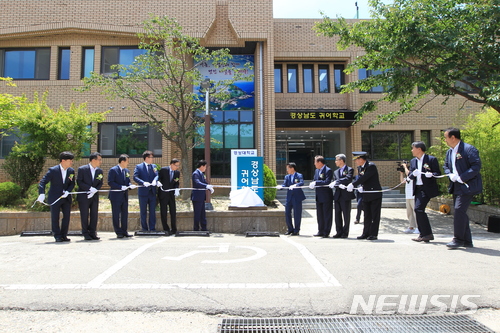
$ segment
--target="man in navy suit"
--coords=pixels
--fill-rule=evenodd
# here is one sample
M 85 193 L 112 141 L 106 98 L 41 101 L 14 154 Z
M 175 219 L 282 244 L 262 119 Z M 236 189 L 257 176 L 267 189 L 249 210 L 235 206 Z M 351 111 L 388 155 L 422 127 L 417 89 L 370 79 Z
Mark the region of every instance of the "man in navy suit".
M 288 174 L 285 176 L 284 183 L 275 187 L 280 190 L 284 187 L 288 187 L 286 203 L 285 204 L 285 215 L 287 227 L 287 231 L 284 235 L 299 235 L 302 213 L 302 201 L 306 199 L 303 190 L 299 187 L 304 185 L 303 175 L 297 172 L 296 171 L 296 164 L 292 162 L 287 164 L 286 170 Z M 295 223 L 295 227 L 293 226 L 292 219 L 292 209 Z
M 347 238 L 349 234 L 350 220 L 352 203 L 351 201 L 355 198 L 355 194 L 339 187 L 340 184 L 347 185 L 353 181 L 354 169 L 346 165 L 346 155 L 342 154 L 338 154 L 335 158 L 335 163 L 338 169 L 334 171 L 334 181 L 328 186 L 332 189 L 336 187 L 334 194 L 335 219 L 336 233 L 332 238 Z
M 127 232 L 128 224 L 128 189 L 136 189 L 136 185 L 131 184 L 129 171 L 127 167 L 129 163 L 129 156 L 125 154 L 121 154 L 118 160 L 118 164 L 110 169 L 108 173 L 108 184 L 110 187 L 110 191 L 108 195 L 112 209 L 112 221 L 114 230 L 118 238 L 131 237 L 133 236 Z
M 95 152 L 89 155 L 89 163 L 78 168 L 77 178 L 78 192 L 89 192 L 77 194 L 81 219 L 82 230 L 82 234 L 85 240 L 99 240 L 96 231 L 98 219 L 99 193 L 103 183 L 103 172 L 100 166 L 102 162 L 102 154 Z
M 161 221 L 164 231 L 173 234 L 177 233 L 176 220 L 176 204 L 175 197 L 180 194 L 179 187 L 180 171 L 179 173 L 180 161 L 175 158 L 170 161 L 170 166 L 161 168 L 159 174 L 157 184 L 159 188 L 158 195 L 160 206 Z M 170 210 L 171 222 L 172 227 L 170 230 L 167 220 L 167 209 Z
M 138 190 L 139 203 L 140 209 L 140 216 L 142 231 L 155 231 L 156 219 L 156 214 L 155 210 L 156 204 L 156 188 L 158 176 L 158 167 L 153 162 L 154 155 L 152 151 L 147 150 L 142 154 L 144 162 L 137 165 L 134 171 L 134 180 L 138 185 L 142 185 Z M 147 218 L 147 212 L 149 208 L 149 222 Z
M 331 183 L 333 176 L 333 172 L 326 164 L 325 158 L 323 156 L 317 155 L 314 163 L 316 168 L 313 182 L 309 183 L 309 188 L 313 189 L 316 188 L 316 207 L 318 228 L 318 232 L 313 236 L 325 238 L 328 238 L 331 231 L 333 218 L 333 190 L 327 186 Z
M 52 231 L 56 242 L 68 242 L 71 240 L 67 236 L 69 225 L 72 199 L 70 193 L 73 189 L 75 185 L 75 173 L 72 167 L 74 156 L 71 152 L 62 152 L 59 157 L 60 164 L 50 168 L 42 179 L 39 184 L 39 196 L 37 201 L 43 202 L 45 198 L 45 187 L 50 181 L 50 188 L 48 194 L 48 203 L 50 204 Z M 59 225 L 59 217 L 61 210 L 63 215 L 61 225 Z
M 434 239 L 431 226 L 427 215 L 425 211 L 427 205 L 431 198 L 438 195 L 438 187 L 436 179 L 434 176 L 439 176 L 441 173 L 439 167 L 438 160 L 433 156 L 425 154 L 426 148 L 425 143 L 421 141 L 412 142 L 412 153 L 414 157 L 410 162 L 410 172 L 409 177 L 413 182 L 413 193 L 415 200 L 415 207 L 414 209 L 418 228 L 420 233 L 419 237 L 412 239 L 413 241 L 422 242 L 420 241 L 428 242 Z
M 481 174 L 480 175 L 481 163 L 478 150 L 473 146 L 462 141 L 461 138 L 460 130 L 456 128 L 449 128 L 444 131 L 444 138 L 447 144 L 450 148 L 447 152 L 444 167 L 444 171 L 450 178 L 449 193 L 453 194 L 454 206 L 454 237 L 452 241 L 446 245 L 450 248 L 467 247 L 473 247 L 471 232 L 467 212 L 469 206 L 474 195 L 481 193 L 483 188 Z
M 346 187 L 347 191 L 352 192 L 355 186 L 361 185 L 362 187 L 358 188 L 359 192 L 363 193 L 363 201 L 364 223 L 363 231 L 362 235 L 357 237 L 357 239 L 377 240 L 380 222 L 382 201 L 382 195 L 381 188 L 378 171 L 375 164 L 367 160 L 367 152 L 353 152 L 355 162 L 358 168 L 358 173 L 359 177 L 353 182 Z M 364 191 L 375 191 L 372 193 L 364 193 Z M 338 187 L 343 188 L 344 184 Z
M 193 230 L 198 231 L 200 230 L 200 225 L 202 231 L 207 231 L 207 226 L 205 206 L 206 194 L 206 190 L 193 190 L 191 195 L 191 199 L 193 203 L 194 217 L 194 223 Z M 197 168 L 192 174 L 192 182 L 193 188 L 198 189 L 203 189 L 210 190 L 212 194 L 214 192 L 213 185 L 208 184 L 204 174 L 205 170 L 206 172 L 207 163 L 204 159 L 197 162 Z

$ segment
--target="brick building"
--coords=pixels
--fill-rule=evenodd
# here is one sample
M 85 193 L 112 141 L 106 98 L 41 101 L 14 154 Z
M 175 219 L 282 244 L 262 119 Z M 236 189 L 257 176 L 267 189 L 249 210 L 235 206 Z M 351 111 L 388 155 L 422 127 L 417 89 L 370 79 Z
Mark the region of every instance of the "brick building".
M 131 124 L 143 122 L 133 105 L 121 100 L 109 101 L 96 90 L 84 93 L 72 90 L 82 85 L 81 79 L 91 71 L 105 72 L 111 63 L 123 63 L 136 54 L 141 22 L 149 18 L 149 13 L 176 18 L 188 34 L 200 38 L 202 45 L 213 48 L 227 47 L 235 54 L 254 55 L 254 104 L 252 112 L 240 112 L 236 119 L 236 127 L 222 125 L 221 147 L 212 157 L 212 177 L 215 184 L 229 184 L 229 149 L 234 148 L 255 148 L 280 178 L 285 172 L 285 163 L 294 161 L 307 180 L 313 177 L 313 156 L 323 154 L 332 168 L 335 154 L 366 149 L 379 167 L 382 185 L 389 186 L 399 183 L 399 176 L 395 169 L 396 161 L 410 157 L 411 141 L 420 140 L 436 145 L 441 130 L 452 125 L 460 125 L 463 114 L 478 111 L 480 106 L 471 105 L 456 114 L 465 101 L 458 97 L 442 105 L 443 98 L 436 98 L 428 103 L 421 113 L 414 113 L 400 117 L 394 124 L 385 124 L 368 128 L 376 114 L 365 117 L 359 124 L 351 125 L 354 115 L 364 102 L 381 96 L 379 91 L 339 94 L 339 85 L 362 76 L 375 74 L 367 71 L 346 75 L 342 71 L 352 60 L 363 53 L 363 49 L 351 48 L 341 51 L 337 50 L 336 39 L 317 36 L 313 29 L 315 19 L 273 19 L 272 0 L 243 1 L 239 0 L 145 0 L 141 1 L 113 0 L 104 2 L 97 0 L 14 0 L 3 1 L 0 16 L 0 76 L 12 76 L 18 88 L 3 86 L 1 91 L 16 95 L 25 94 L 30 97 L 36 92 L 49 91 L 49 104 L 54 107 L 87 102 L 89 112 L 111 110 L 105 122 L 99 126 L 99 140 L 89 150 L 104 153 L 103 168 L 105 172 L 116 163 L 120 153 L 129 153 L 132 165 L 142 162 L 140 155 L 146 146 L 155 152 L 157 162 L 163 166 L 175 155 L 170 144 L 154 131 L 145 127 L 140 134 L 143 142 L 133 150 L 121 152 L 117 144 L 118 140 L 131 135 Z M 14 138 L 3 137 L 0 148 L 0 164 L 8 153 Z M 248 129 L 246 140 L 228 140 L 231 135 L 242 135 L 242 126 Z M 380 106 L 380 112 L 395 110 L 397 105 Z M 7 180 L 3 169 L 0 173 L 0 181 Z M 88 162 L 84 159 L 75 163 L 75 167 Z M 200 156 L 201 150 L 194 150 L 194 158 Z M 183 167 L 192 167 L 191 161 Z

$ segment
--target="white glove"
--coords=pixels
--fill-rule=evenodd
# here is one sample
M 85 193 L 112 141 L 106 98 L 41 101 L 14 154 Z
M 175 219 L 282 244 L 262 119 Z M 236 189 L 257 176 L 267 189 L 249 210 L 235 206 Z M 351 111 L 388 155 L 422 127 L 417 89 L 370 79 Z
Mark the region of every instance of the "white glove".
M 342 184 L 341 185 L 340 183 L 339 188 L 344 190 L 348 187 L 346 185 Z
M 151 186 L 157 186 L 157 180 L 153 180 L 151 184 Z
M 433 176 L 432 172 L 426 172 L 425 175 L 425 177 L 430 178 L 434 177 Z
M 156 184 L 157 187 L 161 187 L 164 185 L 159 181 L 157 181 Z
M 316 185 L 316 182 L 314 181 L 310 183 L 309 186 L 310 189 L 314 189 Z
M 337 183 L 337 181 L 333 181 L 335 182 L 331 182 L 329 185 L 329 188 L 333 189 Z
M 450 181 L 454 182 L 458 181 L 459 176 L 457 174 L 451 173 L 452 174 L 448 174 Z
M 461 183 L 462 185 L 464 183 L 459 175 L 457 178 L 457 182 Z
M 61 198 L 65 198 L 69 196 L 68 195 L 71 193 L 67 191 L 64 191 L 64 192 L 61 197 Z
M 206 187 L 206 189 L 211 190 L 213 190 L 213 185 L 209 184 L 207 184 Z M 213 191 L 210 192 L 213 193 Z
M 179 196 L 180 194 L 180 189 L 175 189 L 174 194 L 175 196 Z
M 132 189 L 132 190 L 137 188 L 137 185 L 133 184 L 131 184 L 127 187 L 130 189 Z
M 144 182 L 143 185 L 144 187 L 148 187 L 152 185 L 152 184 L 148 182 Z
M 297 184 L 294 184 L 290 186 L 289 189 L 290 190 L 292 190 L 296 188 L 297 186 Z
M 93 187 L 92 187 L 89 189 L 90 193 L 94 194 L 99 191 L 95 188 Z
M 123 191 L 124 191 L 128 189 L 128 187 L 123 185 L 121 187 L 122 192 Z
M 214 192 L 214 191 L 213 187 L 209 189 L 212 195 Z
M 421 176 L 422 173 L 421 172 L 419 169 L 415 169 L 412 173 L 414 177 L 418 177 Z
M 278 190 L 280 190 L 284 187 L 281 185 L 277 185 L 276 188 Z
M 354 188 L 353 184 L 351 182 L 346 188 L 348 192 L 352 192 Z
M 42 203 L 44 202 L 45 198 L 45 194 L 40 194 L 37 199 L 36 201 L 38 201 Z
M 94 195 L 96 192 L 90 192 L 87 196 L 88 199 L 91 199 Z
M 363 193 L 364 191 L 363 187 L 361 186 L 360 185 L 357 189 L 359 193 Z

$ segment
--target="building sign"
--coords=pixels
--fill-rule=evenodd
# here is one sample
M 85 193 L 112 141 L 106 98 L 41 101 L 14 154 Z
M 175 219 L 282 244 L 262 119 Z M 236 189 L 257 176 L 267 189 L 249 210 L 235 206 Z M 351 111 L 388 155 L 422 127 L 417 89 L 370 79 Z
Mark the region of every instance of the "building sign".
M 242 187 L 238 187 L 238 182 L 239 176 L 238 171 L 238 167 L 237 160 L 238 162 L 238 157 L 257 157 L 257 149 L 231 149 L 231 190 L 233 191 L 241 188 Z
M 351 125 L 355 119 L 355 116 L 357 112 L 343 109 L 313 110 L 295 109 L 297 110 L 281 110 L 277 109 L 275 114 L 276 123 L 276 127 L 327 127 L 325 126 L 334 127 L 347 127 Z
M 239 156 L 237 159 L 237 173 L 238 178 L 237 183 L 237 188 L 240 189 L 244 187 L 248 187 L 252 189 L 262 200 L 264 199 L 263 186 L 264 175 L 263 172 L 263 157 L 254 156 L 252 157 L 247 157 Z

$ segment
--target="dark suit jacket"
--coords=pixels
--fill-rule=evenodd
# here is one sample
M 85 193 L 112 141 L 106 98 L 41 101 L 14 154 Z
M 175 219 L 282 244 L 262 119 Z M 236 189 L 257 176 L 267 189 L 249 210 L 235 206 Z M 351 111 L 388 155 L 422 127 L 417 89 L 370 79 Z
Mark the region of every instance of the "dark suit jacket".
M 198 169 L 197 169 L 193 172 L 192 177 L 192 182 L 193 188 L 201 188 L 205 189 L 208 184 L 203 173 Z M 193 190 L 191 196 L 191 200 L 194 201 L 205 201 L 206 197 L 206 191 L 198 190 Z
M 141 163 L 135 166 L 134 173 L 134 180 L 137 184 L 142 185 L 146 182 L 150 183 L 155 179 L 157 179 L 158 175 L 158 171 L 156 171 L 157 167 L 155 164 L 152 164 L 153 170 L 151 174 L 148 170 L 145 163 Z M 156 186 L 151 186 L 147 187 L 138 187 L 138 196 L 147 196 L 151 193 L 156 195 Z
M 381 184 L 380 186 L 379 176 L 377 168 L 375 164 L 367 160 L 364 165 L 358 168 L 358 173 L 359 177 L 352 183 L 355 187 L 361 185 L 363 186 L 363 191 L 368 191 L 381 190 Z M 363 193 L 363 201 L 369 202 L 378 199 L 382 197 L 382 192 L 377 192 L 375 193 Z
M 125 178 L 122 172 L 119 165 L 116 165 L 109 170 L 108 175 L 108 184 L 111 190 L 121 190 L 121 186 L 130 186 L 130 173 L 128 169 L 124 169 L 125 173 Z M 108 197 L 111 201 L 120 202 L 128 199 L 128 190 L 124 191 L 109 191 Z
M 428 172 L 432 172 L 433 175 L 438 176 L 441 174 L 438 161 L 436 157 L 425 154 L 423 160 L 421 172 L 424 173 Z M 422 173 L 421 177 L 423 184 L 423 190 L 426 195 L 430 197 L 434 197 L 438 195 L 438 187 L 436 179 L 435 177 L 428 178 Z M 415 191 L 417 184 L 417 177 L 413 176 L 413 171 L 417 169 L 418 165 L 418 161 L 417 158 L 413 158 L 410 162 L 410 171 L 409 178 L 413 180 L 413 195 L 415 195 Z
M 170 167 L 164 167 L 159 170 L 158 180 L 163 184 L 162 188 L 165 190 L 179 188 L 180 171 L 178 170 L 173 171 L 173 179 L 170 178 Z M 160 189 L 158 192 L 159 197 L 161 198 L 165 198 L 170 195 L 170 196 L 174 196 L 174 191 L 165 192 Z
M 287 174 L 285 177 L 284 182 L 282 186 L 285 187 L 290 187 L 290 186 L 295 184 L 298 186 L 303 186 L 304 184 L 303 175 L 297 172 L 296 171 L 293 175 Z M 287 197 L 286 201 L 287 203 L 292 201 L 296 202 L 305 200 L 305 196 L 303 191 L 301 188 L 297 188 L 292 190 L 287 190 Z
M 482 179 L 480 172 L 481 166 L 481 162 L 478 150 L 473 146 L 460 141 L 455 163 L 457 173 L 464 183 L 468 184 L 468 188 L 465 184 L 461 184 L 457 182 L 450 182 L 449 188 L 449 192 L 458 195 L 462 194 L 473 195 L 481 193 L 483 188 Z M 452 149 L 448 149 L 445 160 L 444 169 L 445 174 L 455 173 L 453 171 L 451 157 Z
M 340 168 L 334 171 L 334 181 L 337 181 L 337 185 L 342 184 L 346 186 L 353 181 L 354 169 L 346 165 L 345 164 L 344 170 L 342 174 L 340 174 Z M 334 200 L 340 200 L 347 201 L 355 199 L 355 195 L 354 191 L 349 193 L 346 189 L 342 189 L 337 187 L 336 186 L 334 194 Z
M 51 204 L 55 201 L 66 191 L 71 192 L 75 185 L 75 174 L 74 169 L 70 167 L 66 171 L 66 176 L 64 182 L 63 182 L 61 169 L 59 163 L 58 165 L 51 167 L 42 179 L 39 184 L 39 194 L 44 194 L 46 184 L 50 182 L 50 187 L 48 195 L 48 203 Z M 71 194 L 67 198 L 70 202 L 72 201 Z
M 333 172 L 328 166 L 324 165 L 321 169 L 316 169 L 315 172 L 314 181 L 316 182 L 316 186 L 325 185 L 329 185 L 333 178 Z M 325 202 L 333 202 L 333 190 L 328 187 L 316 187 L 316 201 L 324 203 Z
M 101 168 L 96 168 L 94 178 L 92 180 L 92 176 L 89 163 L 78 168 L 77 181 L 78 187 L 78 191 L 89 191 L 91 187 L 93 187 L 100 191 L 103 184 L 103 172 Z M 84 200 L 88 200 L 87 194 L 83 193 L 84 194 L 78 194 L 77 197 L 78 201 Z M 94 197 L 98 197 L 100 192 L 96 192 Z

